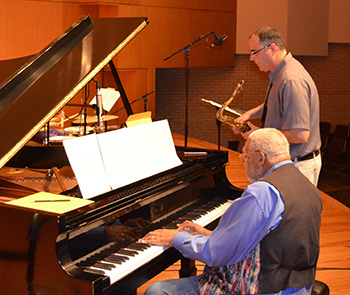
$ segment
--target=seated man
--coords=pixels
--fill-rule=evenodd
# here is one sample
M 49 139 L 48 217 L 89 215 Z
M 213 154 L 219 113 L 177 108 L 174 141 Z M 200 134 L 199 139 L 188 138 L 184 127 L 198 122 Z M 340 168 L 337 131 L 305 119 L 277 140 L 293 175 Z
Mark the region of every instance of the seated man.
M 178 226 L 178 230 L 161 229 L 148 233 L 142 240 L 149 244 L 174 247 L 188 258 L 201 261 L 207 265 L 204 273 L 198 276 L 165 281 L 152 284 L 144 295 L 163 294 L 189 295 L 199 294 L 311 294 L 319 251 L 319 243 L 322 203 L 319 191 L 293 164 L 290 160 L 288 141 L 280 131 L 270 128 L 264 128 L 251 133 L 243 149 L 244 153 L 239 156 L 244 163 L 247 177 L 253 183 L 247 187 L 241 197 L 235 200 L 223 215 L 217 227 L 212 232 L 187 220 Z

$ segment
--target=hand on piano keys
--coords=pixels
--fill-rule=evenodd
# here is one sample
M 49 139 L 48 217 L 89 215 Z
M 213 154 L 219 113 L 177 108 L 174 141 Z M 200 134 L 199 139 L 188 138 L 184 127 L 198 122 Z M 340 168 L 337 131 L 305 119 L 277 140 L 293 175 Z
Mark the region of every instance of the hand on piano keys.
M 173 245 L 172 241 L 176 234 L 180 231 L 176 229 L 159 229 L 154 231 L 150 232 L 144 237 L 141 240 L 142 243 L 153 245 L 168 247 L 173 247 Z
M 196 235 L 198 234 L 207 236 L 211 235 L 212 231 L 205 228 L 191 221 L 186 220 L 182 223 L 177 225 L 179 229 L 160 229 L 150 232 L 141 239 L 142 244 L 143 243 L 160 246 L 169 247 L 173 247 L 172 241 L 176 234 L 182 231 L 189 233 L 187 234 Z
M 186 221 L 180 224 L 178 224 L 178 230 L 180 231 L 184 231 L 188 232 L 192 235 L 199 235 L 210 236 L 212 232 L 211 230 L 207 229 L 196 223 L 191 222 L 193 221 L 186 220 Z

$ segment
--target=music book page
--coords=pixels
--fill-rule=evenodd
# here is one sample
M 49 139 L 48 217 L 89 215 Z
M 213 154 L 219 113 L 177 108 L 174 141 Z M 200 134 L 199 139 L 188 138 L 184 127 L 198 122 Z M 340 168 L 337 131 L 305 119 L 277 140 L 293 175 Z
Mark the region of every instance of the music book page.
M 105 111 L 109 112 L 115 103 L 116 103 L 120 96 L 120 92 L 110 88 L 102 88 L 100 89 L 102 100 L 102 106 Z M 95 104 L 97 103 L 96 99 L 96 95 L 91 101 L 90 104 Z
M 63 143 L 66 153 L 79 185 L 80 190 L 84 199 L 88 199 L 92 197 L 111 190 L 111 188 L 107 180 L 103 163 L 101 159 L 101 153 L 97 138 L 97 134 L 92 134 L 83 136 L 63 141 Z
M 94 134 L 74 139 L 68 140 L 63 142 L 67 155 L 78 181 L 80 189 L 84 198 L 89 198 L 105 192 L 109 190 L 118 188 L 175 167 L 182 164 L 181 160 L 178 158 L 171 134 L 170 128 L 167 120 L 157 121 L 159 122 L 148 123 L 99 134 Z

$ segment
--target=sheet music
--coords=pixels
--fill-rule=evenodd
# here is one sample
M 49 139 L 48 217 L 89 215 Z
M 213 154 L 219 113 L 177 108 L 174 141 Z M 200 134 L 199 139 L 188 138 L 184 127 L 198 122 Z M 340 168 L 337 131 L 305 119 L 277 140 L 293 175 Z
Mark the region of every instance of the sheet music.
M 80 138 L 88 137 L 88 139 L 81 139 L 79 142 L 75 139 L 64 141 L 64 147 L 68 146 L 67 154 L 77 179 L 84 198 L 91 198 L 93 195 L 89 187 L 94 184 L 102 191 L 94 195 L 105 192 L 108 184 L 109 189 L 115 189 L 148 177 L 172 168 L 182 164 L 176 153 L 168 122 L 167 120 L 160 121 L 117 130 L 99 134 L 93 134 L 95 137 L 89 135 Z M 91 164 L 83 163 L 79 164 L 80 161 L 84 162 L 84 157 L 88 157 L 93 161 L 97 161 L 96 166 Z M 77 146 L 84 145 L 84 152 L 79 155 L 79 148 Z M 93 178 L 96 177 L 101 181 L 101 187 Z M 91 151 L 96 154 L 90 156 L 90 146 L 94 148 Z M 71 160 L 71 157 L 76 157 L 81 160 Z M 82 167 L 73 167 L 76 165 L 82 165 Z M 78 179 L 77 173 L 82 174 Z M 82 186 L 86 186 L 83 193 Z M 95 140 L 94 145 L 90 141 Z M 74 154 L 70 155 L 72 149 Z M 74 141 L 78 142 L 73 144 Z
M 109 112 L 115 103 L 116 103 L 120 96 L 120 92 L 110 88 L 102 88 L 100 89 L 102 100 L 102 106 L 105 111 Z M 90 104 L 96 104 L 96 96 L 91 100 Z
M 92 197 L 111 190 L 111 188 L 108 183 L 103 164 L 101 160 L 101 153 L 97 138 L 97 134 L 92 134 L 83 136 L 63 141 L 63 144 L 70 163 L 78 182 L 80 190 L 84 199 L 88 199 Z

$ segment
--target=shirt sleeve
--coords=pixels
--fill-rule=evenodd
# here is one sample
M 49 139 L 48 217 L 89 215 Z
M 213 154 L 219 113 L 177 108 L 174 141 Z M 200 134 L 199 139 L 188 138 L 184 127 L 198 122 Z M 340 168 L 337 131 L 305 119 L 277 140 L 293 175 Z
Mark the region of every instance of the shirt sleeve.
M 193 236 L 185 232 L 181 232 L 174 237 L 173 242 L 175 248 L 188 258 L 201 261 L 209 266 L 230 265 L 234 264 L 242 260 L 264 237 L 271 230 L 278 225 L 282 217 L 284 209 L 283 201 L 277 189 L 267 182 L 259 181 L 247 187 L 241 197 L 235 200 L 223 215 L 218 225 L 210 236 L 197 235 Z

